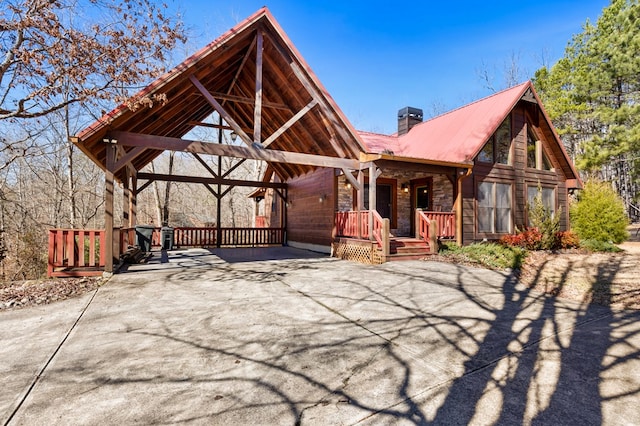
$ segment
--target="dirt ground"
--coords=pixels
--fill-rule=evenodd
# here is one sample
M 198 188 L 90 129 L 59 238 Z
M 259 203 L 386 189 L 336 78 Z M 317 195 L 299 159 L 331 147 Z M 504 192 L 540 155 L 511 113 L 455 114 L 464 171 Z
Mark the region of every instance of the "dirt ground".
M 633 225 L 630 229 L 630 239 L 618 246 L 624 251 L 617 253 L 561 253 L 533 252 L 528 255 L 521 272 L 520 281 L 530 287 L 542 292 L 582 302 L 602 304 L 617 309 L 640 309 L 640 280 L 638 276 L 640 269 L 640 225 Z
M 640 224 L 630 226 L 630 240 L 620 245 L 624 252 L 618 253 L 566 253 L 530 252 L 520 272 L 520 281 L 535 290 L 563 298 L 567 298 L 587 304 L 592 303 L 607 305 L 617 309 L 640 309 L 640 280 L 638 276 L 640 268 Z M 0 310 L 15 309 L 44 304 L 75 297 L 95 289 L 105 281 L 101 278 L 68 278 L 66 279 L 39 280 L 11 283 L 0 287 Z

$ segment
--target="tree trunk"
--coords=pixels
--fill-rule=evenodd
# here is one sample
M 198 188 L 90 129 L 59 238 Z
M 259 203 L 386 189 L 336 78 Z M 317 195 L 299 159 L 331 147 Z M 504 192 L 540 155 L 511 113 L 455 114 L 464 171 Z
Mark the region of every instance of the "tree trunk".
M 77 226 L 76 207 L 76 191 L 74 179 L 74 161 L 73 156 L 74 150 L 73 144 L 70 139 L 71 135 L 69 124 L 69 110 L 67 105 L 64 110 L 65 141 L 67 160 L 67 187 L 69 203 L 69 225 L 72 229 Z

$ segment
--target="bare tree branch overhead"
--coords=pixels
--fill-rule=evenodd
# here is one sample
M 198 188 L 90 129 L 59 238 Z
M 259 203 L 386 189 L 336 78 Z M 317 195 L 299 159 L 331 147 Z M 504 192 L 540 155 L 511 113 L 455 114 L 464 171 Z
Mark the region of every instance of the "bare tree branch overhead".
M 40 117 L 74 103 L 90 99 L 106 99 L 117 102 L 124 102 L 132 90 L 164 71 L 167 55 L 179 41 L 185 40 L 182 22 L 167 14 L 167 7 L 148 0 L 83 1 L 79 0 L 4 0 L 0 10 L 0 119 Z

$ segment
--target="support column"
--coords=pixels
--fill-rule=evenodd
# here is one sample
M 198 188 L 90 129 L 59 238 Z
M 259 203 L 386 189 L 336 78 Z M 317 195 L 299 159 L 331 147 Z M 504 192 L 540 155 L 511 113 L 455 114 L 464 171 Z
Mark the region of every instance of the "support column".
M 361 239 L 362 237 L 363 231 L 362 224 L 362 217 L 361 212 L 364 208 L 364 197 L 365 177 L 363 171 L 359 169 L 357 180 L 358 178 L 359 188 L 356 192 L 356 198 L 357 196 L 356 205 L 358 216 L 357 214 L 358 238 Z
M 218 183 L 217 187 L 217 191 L 216 200 L 217 198 L 216 207 L 217 210 L 216 215 L 216 247 L 219 248 L 221 247 L 222 232 L 221 227 L 221 213 L 222 191 L 222 187 L 220 183 Z M 222 117 L 223 116 L 219 115 L 219 123 L 220 127 L 218 129 L 218 144 L 222 144 Z M 218 156 L 217 176 L 222 176 L 222 156 Z
M 113 171 L 115 164 L 115 145 L 110 143 L 106 143 L 106 159 L 105 182 L 105 247 L 103 248 L 105 251 L 105 273 L 113 273 L 113 264 L 114 266 L 113 256 L 114 252 L 113 248 L 114 206 L 114 175 Z
M 463 222 L 463 188 L 462 184 L 464 179 L 471 175 L 473 169 L 469 168 L 465 173 L 464 169 L 458 169 L 456 176 L 456 190 L 455 199 L 456 229 L 456 242 L 458 246 L 462 246 L 463 242 L 463 233 L 464 229 Z
M 131 198 L 130 191 L 130 173 L 129 168 L 125 165 L 124 170 L 125 176 L 122 183 L 123 185 L 123 190 L 122 217 L 121 225 L 124 229 L 129 226 L 130 218 L 130 202 Z
M 377 178 L 376 167 L 373 163 L 369 167 L 369 195 L 368 193 L 369 201 L 369 236 L 371 240 L 375 240 L 374 231 L 373 233 L 374 228 L 373 213 L 376 209 L 376 182 Z
M 132 228 L 136 226 L 137 222 L 137 196 L 138 192 L 137 181 L 137 172 L 131 175 L 131 186 L 129 194 L 130 195 L 129 206 L 129 227 Z

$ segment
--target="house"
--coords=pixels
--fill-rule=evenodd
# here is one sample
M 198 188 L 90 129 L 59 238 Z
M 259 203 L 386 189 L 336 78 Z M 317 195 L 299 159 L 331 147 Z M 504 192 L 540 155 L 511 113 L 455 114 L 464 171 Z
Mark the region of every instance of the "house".
M 416 210 L 428 211 L 432 217 L 442 212 L 452 212 L 456 217 L 455 232 L 450 232 L 454 215 L 450 216 L 449 231 L 438 236 L 454 238 L 461 244 L 496 239 L 528 226 L 527 207 L 541 189 L 544 204 L 550 211 L 561 216 L 560 226 L 563 231 L 569 229 L 568 192 L 579 186 L 579 177 L 540 101 L 531 82 L 526 82 L 423 122 L 421 109 L 407 107 L 399 110 L 397 134 L 385 135 L 359 131 L 358 135 L 367 151 L 362 155 L 375 165 L 377 176 L 375 194 L 376 210 L 382 218 L 389 218 L 390 233 L 395 237 L 412 237 L 419 234 Z M 331 200 L 338 217 L 344 212 L 357 210 L 357 200 L 348 175 L 337 173 L 333 187 L 327 184 L 323 188 L 309 189 L 321 182 L 330 182 L 327 171 L 317 171 L 289 182 L 290 214 L 294 215 L 297 197 L 323 197 Z M 308 247 L 328 245 L 332 223 L 328 220 L 311 233 L 302 225 L 297 229 L 295 221 L 290 224 L 289 235 L 292 244 L 299 242 Z M 342 229 L 338 223 L 337 236 L 355 237 L 354 233 Z M 364 193 L 369 191 L 369 176 L 364 174 Z M 362 208 L 367 211 L 370 205 L 365 197 Z M 321 223 L 319 217 L 313 223 Z
M 434 250 L 434 238 L 451 238 L 462 244 L 510 233 L 526 222 L 526 201 L 537 189 L 539 180 L 547 203 L 563 216 L 562 227 L 567 228 L 567 191 L 579 179 L 530 82 L 526 83 L 423 123 L 420 109 L 406 107 L 399 112 L 397 135 L 381 135 L 356 131 L 266 7 L 261 9 L 146 87 L 128 103 L 119 106 L 73 137 L 74 143 L 105 172 L 105 235 L 100 237 L 106 244 L 99 257 L 105 258 L 104 269 L 110 273 L 136 223 L 136 198 L 153 181 L 171 180 L 205 186 L 219 202 L 233 186 L 255 187 L 254 198 L 264 206 L 256 210 L 260 226 L 244 230 L 221 228 L 219 203 L 216 224 L 205 231 L 176 229 L 175 242 L 212 246 L 278 243 L 334 253 L 339 256 L 373 262 L 390 260 L 396 251 L 413 243 Z M 145 167 L 166 150 L 191 153 L 203 167 L 183 176 L 150 173 Z M 246 159 L 265 161 L 268 166 L 262 179 L 253 181 L 234 177 L 233 171 Z M 64 246 L 62 235 L 51 238 L 50 264 L 63 269 Z M 219 137 L 214 141 L 188 140 L 189 131 L 198 127 L 216 128 Z M 213 170 L 203 159 L 204 155 L 237 159 L 227 170 Z M 114 211 L 114 185 L 119 182 L 123 191 L 122 215 Z

